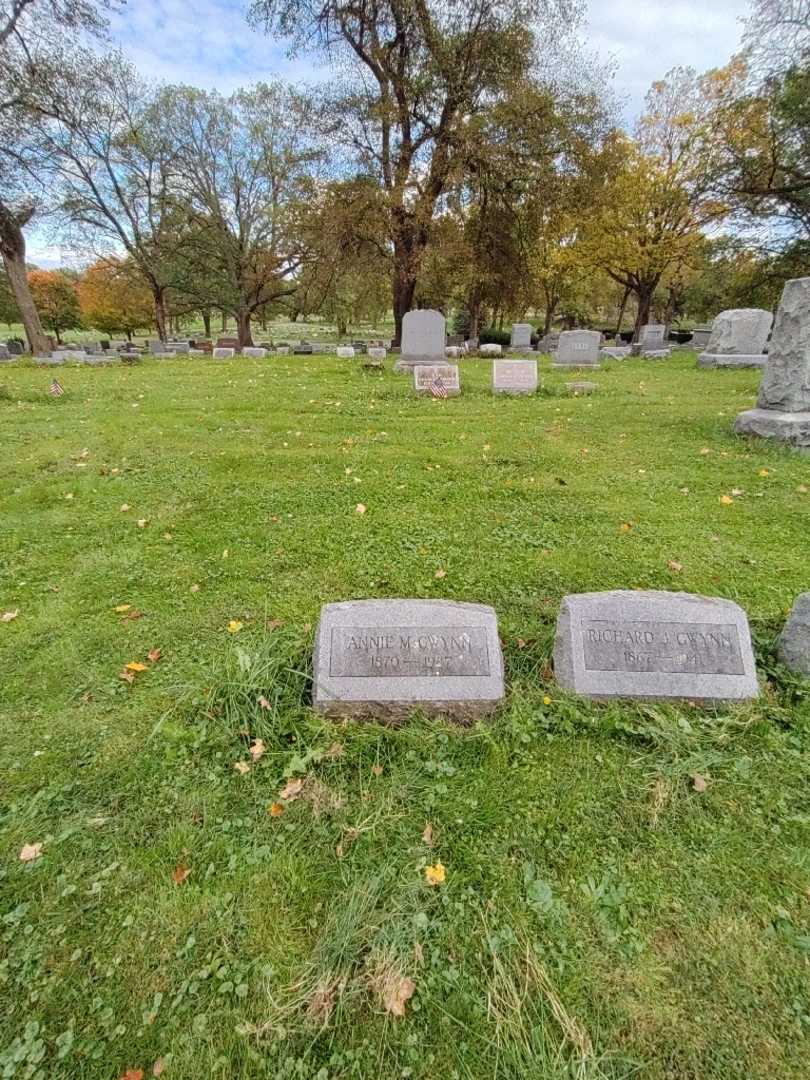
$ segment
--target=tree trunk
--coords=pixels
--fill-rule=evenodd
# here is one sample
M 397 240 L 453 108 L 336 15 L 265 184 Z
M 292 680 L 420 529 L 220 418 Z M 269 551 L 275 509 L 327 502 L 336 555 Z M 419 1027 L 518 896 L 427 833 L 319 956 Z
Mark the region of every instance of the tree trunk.
M 224 312 L 222 312 L 221 321 L 221 333 L 224 335 L 227 330 L 227 314 Z
M 22 227 L 31 217 L 31 212 L 21 218 L 13 214 L 4 204 L 0 203 L 0 250 L 11 290 L 19 312 L 32 353 L 41 355 L 50 351 L 50 342 L 44 331 L 36 306 L 29 288 L 25 258 L 25 243 Z
M 165 303 L 164 288 L 153 285 L 152 288 L 155 311 L 155 321 L 158 337 L 161 342 L 167 341 L 167 317 Z
M 401 343 L 403 318 L 413 307 L 417 281 L 415 268 L 417 251 L 412 233 L 403 227 L 404 234 L 394 239 L 394 269 L 392 285 L 392 302 L 395 326 L 393 345 L 399 347 Z
M 211 314 L 210 310 L 205 310 L 202 312 L 202 316 L 204 327 L 205 338 L 211 340 Z
M 647 288 L 642 286 L 637 292 L 638 303 L 633 340 L 636 344 L 639 340 L 641 327 L 645 325 L 649 322 L 654 288 Z
M 56 337 L 57 346 L 62 344 L 61 336 L 60 335 L 60 331 L 58 327 L 55 327 L 54 330 Z
M 629 287 L 625 287 L 619 311 L 616 328 L 615 336 L 618 343 L 621 330 L 621 326 L 626 308 L 627 303 L 630 295 L 630 291 Z
M 236 318 L 237 330 L 237 334 L 240 350 L 244 348 L 253 346 L 251 327 L 251 312 L 243 310 L 237 312 Z

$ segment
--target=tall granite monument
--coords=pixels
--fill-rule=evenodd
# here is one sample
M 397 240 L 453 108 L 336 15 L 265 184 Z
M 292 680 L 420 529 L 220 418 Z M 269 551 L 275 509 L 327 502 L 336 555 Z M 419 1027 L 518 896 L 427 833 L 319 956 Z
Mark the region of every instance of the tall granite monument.
M 446 321 L 441 312 L 430 309 L 417 309 L 409 312 L 403 317 L 402 330 L 401 355 L 393 370 L 409 372 L 415 367 L 422 364 L 433 365 L 445 363 L 446 333 Z
M 784 287 L 774 326 L 768 358 L 759 391 L 756 407 L 738 415 L 734 428 L 736 433 L 780 440 L 801 448 L 810 448 L 810 277 L 789 280 Z

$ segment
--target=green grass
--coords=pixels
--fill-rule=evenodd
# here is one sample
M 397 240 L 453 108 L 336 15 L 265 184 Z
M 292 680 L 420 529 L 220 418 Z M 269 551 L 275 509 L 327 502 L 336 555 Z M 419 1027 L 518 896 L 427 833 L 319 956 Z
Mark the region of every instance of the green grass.
M 219 363 L 192 358 L 107 368 L 62 367 L 63 399 L 46 394 L 53 371 L 17 363 L 0 367 L 0 611 L 20 611 L 0 628 L 0 1002 L 0 1076 L 111 1080 L 164 1059 L 166 1078 L 542 1080 L 641 1077 L 647 1080 L 798 1080 L 807 1076 L 810 1018 L 809 689 L 775 662 L 773 643 L 796 593 L 808 587 L 809 458 L 731 435 L 732 417 L 753 402 L 757 372 L 699 371 L 687 352 L 663 363 L 634 360 L 605 365 L 595 397 L 567 397 L 562 373 L 543 371 L 543 390 L 531 399 L 492 398 L 486 362 L 462 361 L 463 397 L 443 402 L 414 397 L 404 376 L 371 376 L 336 358 L 280 357 Z M 443 597 L 494 604 L 505 646 L 509 698 L 492 722 L 466 730 L 417 716 L 404 728 L 323 722 L 308 707 L 311 650 L 320 604 L 342 598 Z M 590 705 L 558 691 L 549 668 L 558 603 L 564 593 L 618 587 L 670 588 L 732 597 L 750 613 L 764 692 L 757 703 L 710 711 L 652 703 Z M 416 985 L 403 1019 L 385 1013 L 384 1000 L 404 977 Z M 306 778 L 303 794 L 275 818 L 267 810 L 289 778 Z M 158 647 L 163 655 L 127 685 L 118 672 Z M 258 737 L 267 751 L 245 776 L 233 769 Z M 430 888 L 423 869 L 440 860 L 447 882 Z M 42 856 L 27 865 L 17 855 L 26 843 L 42 843 Z M 704 794 L 693 790 L 692 773 L 709 778 Z

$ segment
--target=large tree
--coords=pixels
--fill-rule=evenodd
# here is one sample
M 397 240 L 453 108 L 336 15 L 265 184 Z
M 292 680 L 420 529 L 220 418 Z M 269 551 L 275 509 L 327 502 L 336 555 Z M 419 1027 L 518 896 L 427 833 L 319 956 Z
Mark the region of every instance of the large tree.
M 438 202 L 446 192 L 464 156 L 466 130 L 478 115 L 528 74 L 540 30 L 545 49 L 552 50 L 565 22 L 573 22 L 580 6 L 577 0 L 470 0 L 450 5 L 439 0 L 252 0 L 251 17 L 269 30 L 291 38 L 296 48 L 320 48 L 335 65 L 337 79 L 325 94 L 324 115 L 331 120 L 331 133 L 347 147 L 366 172 L 376 176 L 385 193 L 389 238 L 393 257 L 392 295 L 397 341 L 401 335 L 402 318 L 413 305 L 421 260 L 429 242 L 431 225 Z
M 83 319 L 86 325 L 109 335 L 124 333 L 130 341 L 134 332 L 151 326 L 154 318 L 153 298 L 150 291 L 131 261 L 109 257 L 98 261 L 83 272 L 76 285 L 76 289 Z
M 166 108 L 182 165 L 174 185 L 177 205 L 189 224 L 184 251 L 189 273 L 183 284 L 185 295 L 193 295 L 195 284 L 201 289 L 199 304 L 213 306 L 235 316 L 240 346 L 252 345 L 251 322 L 256 312 L 296 290 L 294 276 L 304 256 L 299 222 L 312 189 L 312 172 L 318 155 L 306 137 L 308 101 L 280 84 L 261 84 L 228 97 L 183 86 L 166 90 Z

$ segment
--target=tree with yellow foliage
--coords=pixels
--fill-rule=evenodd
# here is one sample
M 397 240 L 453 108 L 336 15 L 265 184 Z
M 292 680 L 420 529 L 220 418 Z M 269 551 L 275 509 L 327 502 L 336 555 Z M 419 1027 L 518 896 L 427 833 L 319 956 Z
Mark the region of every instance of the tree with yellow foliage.
M 135 331 L 151 327 L 154 323 L 154 305 L 151 291 L 130 262 L 110 257 L 98 261 L 86 270 L 77 283 L 77 291 L 82 314 L 85 324 L 107 334 L 124 333 L 130 341 Z

